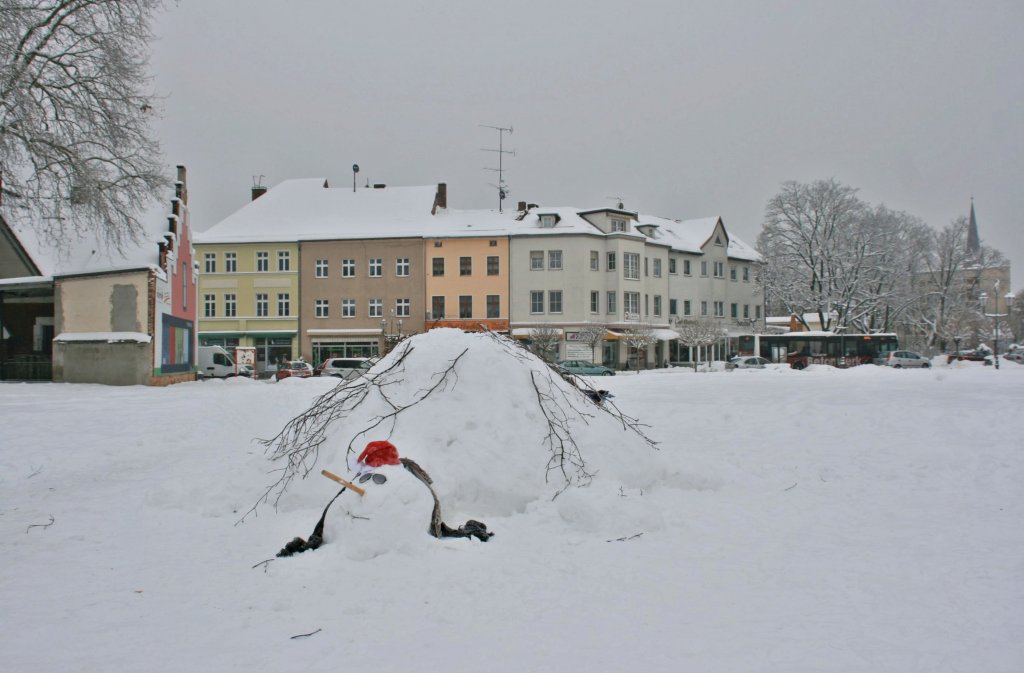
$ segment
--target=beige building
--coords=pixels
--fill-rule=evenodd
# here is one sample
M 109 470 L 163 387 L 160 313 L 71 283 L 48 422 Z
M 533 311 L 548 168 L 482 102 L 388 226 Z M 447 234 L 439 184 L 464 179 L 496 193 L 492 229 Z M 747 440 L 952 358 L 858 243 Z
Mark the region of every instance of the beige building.
M 300 242 L 300 353 L 315 364 L 329 357 L 368 357 L 379 352 L 382 336 L 394 338 L 423 330 L 424 298 L 423 238 L 398 238 L 394 239 L 373 239 L 306 241 Z
M 200 297 L 199 342 L 204 345 L 255 347 L 257 372 L 273 371 L 281 361 L 300 358 L 315 363 L 332 354 L 372 355 L 380 352 L 385 336 L 397 333 L 400 320 L 404 329 L 419 331 L 424 325 L 423 232 L 429 228 L 435 212 L 445 207 L 445 186 L 388 188 L 381 185 L 358 189 L 330 187 L 325 178 L 287 180 L 269 190 L 253 189 L 253 199 L 239 210 L 195 237 L 200 269 Z
M 504 333 L 509 331 L 509 236 L 499 234 L 479 236 L 465 234 L 466 227 L 442 221 L 438 231 L 447 229 L 448 237 L 434 236 L 425 238 L 424 252 L 426 307 L 426 328 L 453 327 L 469 331 L 487 330 Z M 473 215 L 463 213 L 465 221 L 471 223 L 474 219 Z

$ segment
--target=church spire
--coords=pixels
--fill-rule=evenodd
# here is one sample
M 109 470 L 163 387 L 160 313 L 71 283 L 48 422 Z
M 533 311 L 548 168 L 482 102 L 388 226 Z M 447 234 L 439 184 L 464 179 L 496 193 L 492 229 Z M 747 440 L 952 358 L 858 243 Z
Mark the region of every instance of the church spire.
M 967 234 L 967 245 L 968 251 L 972 256 L 976 256 L 980 251 L 980 241 L 975 213 L 973 197 L 972 195 L 971 200 L 968 231 Z

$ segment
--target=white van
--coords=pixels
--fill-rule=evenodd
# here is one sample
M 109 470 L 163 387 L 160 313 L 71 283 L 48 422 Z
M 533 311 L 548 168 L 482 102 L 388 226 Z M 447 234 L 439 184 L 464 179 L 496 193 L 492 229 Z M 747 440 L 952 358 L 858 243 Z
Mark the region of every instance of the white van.
M 240 372 L 230 354 L 222 346 L 200 346 L 198 350 L 197 365 L 200 378 L 221 378 L 232 377 L 240 374 L 245 375 L 244 371 Z

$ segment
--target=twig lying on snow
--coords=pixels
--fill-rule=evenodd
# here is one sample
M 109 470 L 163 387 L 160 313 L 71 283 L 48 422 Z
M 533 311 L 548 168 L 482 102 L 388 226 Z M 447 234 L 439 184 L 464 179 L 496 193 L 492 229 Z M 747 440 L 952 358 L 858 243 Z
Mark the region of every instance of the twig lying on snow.
M 272 559 L 267 559 L 256 564 L 250 568 L 254 569 L 262 565 L 266 574 L 269 563 L 276 559 L 270 558 Z
M 49 522 L 46 524 L 35 524 L 29 525 L 26 529 L 26 535 L 32 528 L 39 527 L 45 529 L 53 525 L 55 521 L 54 517 L 51 514 L 49 517 Z
M 42 465 L 37 468 L 33 468 L 33 471 L 28 475 L 27 479 L 29 479 L 37 475 L 42 471 L 43 467 Z
M 794 484 L 784 490 L 785 493 L 785 491 L 789 491 L 791 490 L 797 486 L 799 482 L 795 482 Z
M 644 532 L 641 532 L 630 536 L 623 537 L 610 540 L 607 540 L 607 542 L 621 542 L 636 539 L 642 536 Z
M 295 635 L 290 637 L 290 639 L 296 639 L 305 638 L 313 635 L 320 632 L 323 629 L 319 628 L 314 631 L 309 633 Z

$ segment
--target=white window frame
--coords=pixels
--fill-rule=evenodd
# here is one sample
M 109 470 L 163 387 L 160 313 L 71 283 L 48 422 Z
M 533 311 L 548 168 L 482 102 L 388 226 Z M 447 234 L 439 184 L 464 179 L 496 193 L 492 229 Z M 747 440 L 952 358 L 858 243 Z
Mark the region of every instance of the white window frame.
M 531 250 L 529 254 L 529 267 L 531 271 L 544 270 L 544 260 L 545 258 L 544 251 L 540 250 Z
M 315 263 L 315 278 L 325 278 L 329 277 L 329 264 L 327 259 L 317 259 Z
M 627 253 L 623 253 L 623 278 L 630 280 L 640 280 L 640 255 L 637 253 Z
M 563 261 L 562 250 L 548 250 L 548 270 L 562 270 L 563 266 Z
M 544 314 L 544 299 L 545 301 L 544 291 L 533 290 L 535 291 L 530 291 L 530 314 Z
M 623 292 L 623 309 L 624 315 L 631 314 L 639 316 L 640 314 L 640 292 Z
M 559 314 L 563 313 L 563 292 L 560 290 L 549 290 L 548 295 L 548 312 L 554 314 Z

